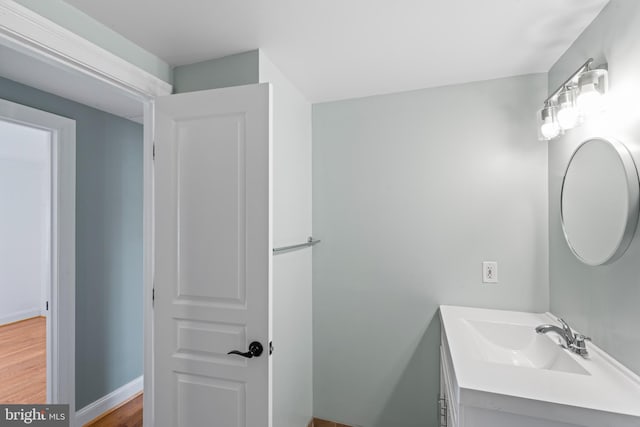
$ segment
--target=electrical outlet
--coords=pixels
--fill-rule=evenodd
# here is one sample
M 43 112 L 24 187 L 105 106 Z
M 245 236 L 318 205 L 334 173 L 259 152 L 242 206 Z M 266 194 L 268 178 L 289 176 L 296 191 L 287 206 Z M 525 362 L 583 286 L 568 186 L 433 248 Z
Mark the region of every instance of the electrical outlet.
M 494 261 L 486 261 L 482 263 L 483 270 L 482 268 L 482 283 L 498 283 L 498 263 Z

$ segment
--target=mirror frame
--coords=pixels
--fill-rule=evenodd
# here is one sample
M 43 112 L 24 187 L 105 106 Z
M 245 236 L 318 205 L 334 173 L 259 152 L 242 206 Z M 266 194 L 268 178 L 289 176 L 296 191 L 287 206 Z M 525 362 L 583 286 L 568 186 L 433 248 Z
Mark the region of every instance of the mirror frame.
M 640 180 L 635 162 L 631 153 L 625 145 L 616 139 L 601 137 L 595 137 L 585 140 L 576 147 L 569 160 L 563 176 L 560 197 L 560 212 L 562 229 L 565 240 L 574 256 L 586 265 L 595 266 L 610 264 L 618 259 L 625 253 L 634 237 L 638 223 L 640 212 Z M 563 209 L 563 203 L 566 177 L 573 160 L 580 149 L 585 145 L 595 141 L 599 141 L 609 144 L 617 153 L 625 172 L 626 177 L 628 202 L 627 209 L 627 219 L 625 227 L 621 237 L 615 249 L 604 259 L 599 262 L 589 262 L 580 256 L 572 244 L 566 231 Z

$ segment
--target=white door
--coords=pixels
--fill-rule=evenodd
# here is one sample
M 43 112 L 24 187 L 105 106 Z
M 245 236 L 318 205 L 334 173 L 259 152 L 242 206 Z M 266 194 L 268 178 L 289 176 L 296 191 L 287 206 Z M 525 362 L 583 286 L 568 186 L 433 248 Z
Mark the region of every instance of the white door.
M 271 427 L 269 346 L 270 338 L 271 232 L 270 188 L 271 184 L 270 92 L 268 83 L 158 97 L 155 106 L 155 227 L 154 324 L 154 423 L 156 427 Z M 248 358 L 229 351 L 248 352 L 252 342 L 260 343 L 264 349 L 260 356 Z

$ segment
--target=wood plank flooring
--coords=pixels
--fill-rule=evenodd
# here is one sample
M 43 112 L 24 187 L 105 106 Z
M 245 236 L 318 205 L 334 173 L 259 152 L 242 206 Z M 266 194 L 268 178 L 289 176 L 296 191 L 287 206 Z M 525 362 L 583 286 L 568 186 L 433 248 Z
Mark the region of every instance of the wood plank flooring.
M 143 401 L 143 394 L 139 393 L 120 406 L 106 413 L 86 424 L 84 427 L 142 427 Z
M 334 422 L 316 418 L 314 418 L 311 423 L 310 422 L 311 427 L 351 427 L 344 424 L 342 424 Z
M 25 320 L 0 326 L 0 403 L 17 404 L 29 404 L 46 403 L 46 317 L 35 317 Z

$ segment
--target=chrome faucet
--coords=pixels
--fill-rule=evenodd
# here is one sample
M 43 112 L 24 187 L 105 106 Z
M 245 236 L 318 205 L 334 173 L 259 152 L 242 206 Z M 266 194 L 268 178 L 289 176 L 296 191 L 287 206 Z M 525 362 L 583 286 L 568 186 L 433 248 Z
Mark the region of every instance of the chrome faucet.
M 565 343 L 564 347 L 577 354 L 586 357 L 588 353 L 586 346 L 586 341 L 590 341 L 592 339 L 581 334 L 574 334 L 570 327 L 562 318 L 557 319 L 561 323 L 561 327 L 549 324 L 544 324 L 535 328 L 537 334 L 542 334 L 550 332 L 554 332 L 564 339 Z

